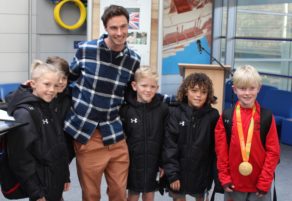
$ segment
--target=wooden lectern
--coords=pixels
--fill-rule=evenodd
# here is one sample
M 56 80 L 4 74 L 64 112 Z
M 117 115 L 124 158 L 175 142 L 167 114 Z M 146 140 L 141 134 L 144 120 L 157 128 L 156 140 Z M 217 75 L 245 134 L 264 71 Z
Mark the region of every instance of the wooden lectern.
M 221 65 L 207 64 L 193 64 L 179 63 L 180 73 L 183 78 L 187 76 L 192 73 L 205 73 L 212 81 L 213 82 L 214 94 L 217 98 L 217 102 L 218 103 L 213 106 L 218 110 L 220 114 L 222 113 L 224 96 L 225 82 L 226 70 L 227 72 L 231 69 L 229 65 L 225 66 L 224 65 L 225 69 L 220 66 Z

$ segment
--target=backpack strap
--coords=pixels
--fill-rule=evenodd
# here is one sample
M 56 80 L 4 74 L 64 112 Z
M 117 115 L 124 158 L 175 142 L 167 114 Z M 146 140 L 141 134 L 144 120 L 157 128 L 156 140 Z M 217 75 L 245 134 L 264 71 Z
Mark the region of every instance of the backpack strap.
M 261 107 L 260 110 L 260 135 L 262 143 L 262 144 L 264 147 L 265 148 L 266 141 L 266 137 L 269 131 L 271 125 L 272 119 L 272 112 L 269 110 Z
M 272 112 L 269 110 L 261 107 L 260 110 L 260 135 L 262 144 L 265 148 L 266 138 L 266 137 L 269 131 L 272 120 Z M 223 111 L 222 116 L 222 118 L 226 133 L 226 138 L 228 146 L 230 145 L 231 136 L 232 126 L 232 122 L 234 110 L 234 107 L 230 108 L 229 108 Z
M 35 123 L 40 122 L 40 118 L 38 117 L 40 117 L 40 113 L 37 108 L 36 109 L 33 105 L 27 104 L 22 104 L 24 105 L 20 105 L 19 107 L 27 109 L 30 114 L 32 118 Z
M 265 149 L 266 139 L 267 135 L 270 129 L 270 128 L 272 121 L 272 112 L 269 110 L 261 107 L 260 118 L 260 135 L 262 143 Z M 275 172 L 274 174 L 274 180 L 273 197 L 273 201 L 277 201 L 276 187 L 275 184 Z
M 228 146 L 229 148 L 231 138 L 232 122 L 234 109 L 234 105 L 233 107 L 227 109 L 223 111 L 222 116 L 222 120 L 225 128 L 226 134 L 226 138 Z

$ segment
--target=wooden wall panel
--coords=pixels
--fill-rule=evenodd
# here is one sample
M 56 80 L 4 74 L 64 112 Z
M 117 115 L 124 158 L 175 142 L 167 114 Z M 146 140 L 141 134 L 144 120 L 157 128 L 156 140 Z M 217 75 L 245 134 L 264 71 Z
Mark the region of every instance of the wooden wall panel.
M 91 34 L 93 39 L 97 39 L 98 38 L 100 34 L 99 33 L 100 20 L 101 16 L 99 10 L 100 5 L 100 1 L 98 0 L 93 0 L 93 4 L 92 9 L 93 7 L 92 16 L 92 24 L 91 31 L 92 29 L 92 34 Z
M 159 0 L 152 0 L 152 8 L 151 13 L 152 11 L 151 20 L 151 34 L 150 57 L 150 62 L 151 68 L 153 68 L 157 70 L 157 65 L 158 57 L 157 59 L 158 43 L 158 26 L 159 6 Z

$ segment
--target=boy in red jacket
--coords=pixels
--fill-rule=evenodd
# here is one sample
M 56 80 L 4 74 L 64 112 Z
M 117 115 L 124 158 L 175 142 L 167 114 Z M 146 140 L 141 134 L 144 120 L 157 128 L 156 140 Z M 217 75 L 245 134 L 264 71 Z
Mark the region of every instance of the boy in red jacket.
M 234 107 L 232 118 L 230 142 L 227 142 L 227 136 L 222 115 L 219 119 L 215 130 L 215 144 L 217 159 L 217 166 L 219 179 L 225 191 L 224 196 L 224 201 L 271 201 L 271 196 L 270 190 L 273 180 L 275 170 L 280 158 L 280 149 L 277 131 L 273 115 L 272 120 L 267 133 L 264 146 L 261 140 L 260 129 L 262 125 L 260 123 L 260 112 L 261 108 L 256 98 L 261 86 L 261 78 L 254 67 L 247 65 L 238 68 L 235 72 L 233 78 L 233 89 L 239 100 Z

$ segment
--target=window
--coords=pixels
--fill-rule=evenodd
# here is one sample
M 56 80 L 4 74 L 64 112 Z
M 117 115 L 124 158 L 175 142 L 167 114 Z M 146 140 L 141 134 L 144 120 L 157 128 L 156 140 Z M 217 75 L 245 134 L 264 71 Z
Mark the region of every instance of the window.
M 252 1 L 242 0 L 237 1 L 233 0 L 229 1 L 225 0 L 223 6 L 221 40 L 221 55 L 225 56 L 224 61 L 229 61 L 236 68 L 241 65 L 248 64 L 252 65 L 257 68 L 259 72 L 263 75 L 263 80 L 264 84 L 275 86 L 282 89 L 291 91 L 292 83 L 292 27 L 292 3 L 287 3 L 278 0 L 270 1 L 268 5 L 265 0 L 256 0 Z M 230 6 L 230 1 L 237 2 L 236 8 Z M 232 16 L 229 15 L 232 8 L 236 10 Z M 232 48 L 228 48 L 228 43 L 232 43 Z M 228 26 L 231 22 L 235 26 Z M 230 27 L 235 30 L 227 30 Z

